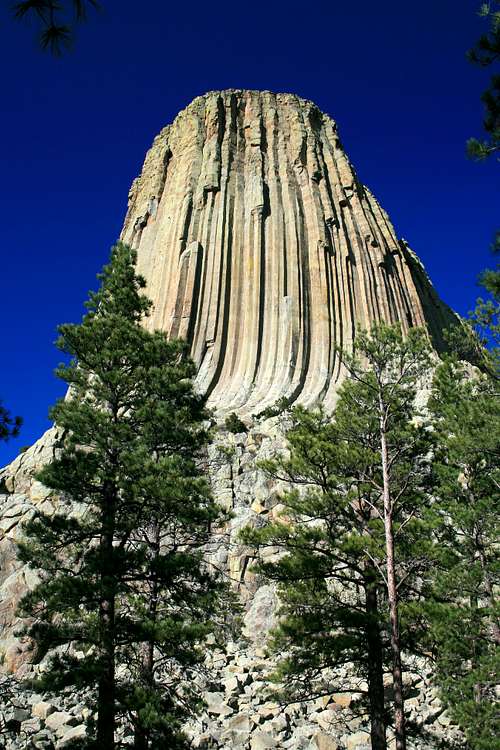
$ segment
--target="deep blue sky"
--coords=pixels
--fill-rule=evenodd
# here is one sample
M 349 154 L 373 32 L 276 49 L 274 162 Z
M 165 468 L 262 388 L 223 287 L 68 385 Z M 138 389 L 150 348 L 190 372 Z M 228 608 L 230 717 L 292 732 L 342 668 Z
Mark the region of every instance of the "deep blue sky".
M 490 262 L 489 243 L 498 222 L 498 163 L 474 164 L 465 158 L 464 145 L 467 137 L 481 133 L 482 106 L 479 98 L 489 75 L 466 62 L 465 53 L 486 26 L 476 15 L 479 0 L 429 0 L 419 3 L 384 0 L 294 2 L 269 0 L 167 3 L 161 0 L 102 0 L 103 10 L 80 29 L 74 50 L 58 60 L 42 53 L 34 43 L 34 31 L 10 21 L 7 1 L 0 8 L 0 67 L 3 73 L 0 129 L 3 167 L 1 203 L 2 281 L 2 320 L 0 396 L 11 410 L 25 417 L 21 438 L 0 447 L 0 466 L 16 455 L 20 446 L 32 443 L 49 425 L 47 409 L 65 390 L 52 373 L 61 356 L 53 345 L 57 324 L 81 319 L 83 301 L 121 228 L 130 182 L 139 172 L 146 151 L 156 133 L 196 96 L 209 90 L 239 87 L 293 92 L 310 99 L 337 120 L 344 145 L 360 176 L 387 209 L 398 231 L 421 257 L 441 296 L 462 314 L 471 308 L 478 291 L 474 278 Z

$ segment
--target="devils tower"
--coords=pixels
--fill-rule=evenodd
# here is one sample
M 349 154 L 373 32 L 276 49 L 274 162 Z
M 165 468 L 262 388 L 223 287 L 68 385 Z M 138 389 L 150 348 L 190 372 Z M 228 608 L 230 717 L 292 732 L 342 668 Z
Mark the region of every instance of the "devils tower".
M 258 412 L 281 397 L 308 405 L 321 401 L 330 408 L 342 369 L 335 347 L 350 348 L 357 326 L 367 328 L 376 321 L 398 322 L 404 327 L 426 325 L 438 347 L 441 343 L 441 331 L 451 318 L 447 309 L 438 299 L 416 257 L 396 235 L 388 217 L 369 190 L 361 184 L 342 147 L 335 123 L 312 103 L 293 95 L 253 91 L 229 90 L 198 97 L 155 139 L 140 176 L 132 185 L 122 238 L 138 250 L 138 270 L 146 277 L 154 308 L 150 325 L 188 340 L 197 367 L 199 388 L 209 395 L 210 405 L 219 411 Z
M 196 747 L 261 749 L 277 747 L 332 750 L 369 747 L 364 720 L 349 710 L 359 688 L 346 670 L 338 675 L 340 687 L 329 702 L 280 709 L 265 697 L 261 675 L 266 668 L 265 635 L 275 618 L 276 592 L 253 574 L 251 552 L 236 542 L 240 527 L 276 517 L 280 507 L 279 483 L 262 475 L 257 463 L 286 444 L 279 418 L 258 418 L 265 408 L 281 400 L 332 409 L 343 371 L 337 348 L 350 349 L 357 331 L 379 321 L 399 322 L 405 332 L 410 326 L 426 326 L 435 349 L 443 346 L 443 330 L 455 320 L 452 312 L 437 296 L 418 258 L 396 234 L 388 217 L 368 188 L 361 184 L 342 147 L 335 122 L 311 102 L 290 94 L 228 89 L 198 97 L 159 133 L 146 157 L 141 175 L 133 182 L 121 238 L 137 250 L 139 272 L 144 275 L 153 307 L 147 326 L 187 340 L 197 368 L 197 387 L 204 392 L 220 426 L 228 413 L 237 412 L 247 423 L 249 431 L 235 436 L 221 430 L 219 440 L 230 452 L 211 446 L 207 462 L 216 500 L 233 512 L 223 540 L 215 553 L 217 564 L 227 572 L 245 604 L 244 633 L 247 639 L 213 655 L 219 681 L 206 689 L 207 710 L 190 730 Z M 34 574 L 16 560 L 16 544 L 24 522 L 38 505 L 46 512 L 60 510 L 62 501 L 33 478 L 38 468 L 54 455 L 54 427 L 0 473 L 0 651 L 4 671 L 23 677 L 30 676 L 30 648 L 16 638 L 16 603 L 34 581 Z M 409 672 L 414 699 L 412 711 L 425 718 L 431 738 L 443 731 L 429 682 Z M 31 718 L 29 698 L 16 697 L 23 719 L 35 731 L 52 731 L 42 715 Z M 68 697 L 46 711 L 61 714 L 72 705 Z M 332 717 L 339 719 L 337 730 L 329 726 Z M 64 739 L 64 722 L 55 732 Z M 437 746 L 434 739 L 419 748 Z

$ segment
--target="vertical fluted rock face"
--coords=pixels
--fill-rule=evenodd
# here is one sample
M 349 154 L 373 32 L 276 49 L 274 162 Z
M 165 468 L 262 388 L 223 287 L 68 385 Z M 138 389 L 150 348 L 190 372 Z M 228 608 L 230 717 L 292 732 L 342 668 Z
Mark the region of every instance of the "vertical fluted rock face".
M 188 340 L 197 366 L 199 388 L 209 395 L 209 404 L 221 413 L 235 410 L 243 414 L 258 411 L 282 397 L 309 405 L 322 401 L 330 407 L 343 370 L 335 347 L 349 348 L 357 329 L 377 321 L 400 322 L 404 328 L 426 324 L 438 348 L 442 329 L 451 322 L 451 312 L 440 302 L 416 256 L 397 237 L 388 218 L 368 189 L 360 184 L 340 142 L 335 123 L 310 102 L 293 95 L 231 89 L 198 97 L 157 137 L 147 155 L 141 176 L 133 183 L 122 238 L 138 250 L 138 268 L 148 281 L 148 293 L 155 303 L 149 325 Z

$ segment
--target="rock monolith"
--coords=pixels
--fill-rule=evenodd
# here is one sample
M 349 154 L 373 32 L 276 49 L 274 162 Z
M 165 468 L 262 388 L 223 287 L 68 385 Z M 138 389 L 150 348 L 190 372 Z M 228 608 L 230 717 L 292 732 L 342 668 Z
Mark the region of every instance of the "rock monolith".
M 396 234 L 390 220 L 368 188 L 361 184 L 342 146 L 335 122 L 310 102 L 290 94 L 253 91 L 229 90 L 198 97 L 158 135 L 147 155 L 141 175 L 132 184 L 122 238 L 138 250 L 138 268 L 145 277 L 155 306 L 149 325 L 188 340 L 198 369 L 198 383 L 217 412 L 254 413 L 282 398 L 308 405 L 320 402 L 331 408 L 342 370 L 337 348 L 349 348 L 357 331 L 379 321 L 398 322 L 404 327 L 426 325 L 437 347 L 442 345 L 442 328 L 450 323 L 450 312 L 438 298 L 416 256 Z

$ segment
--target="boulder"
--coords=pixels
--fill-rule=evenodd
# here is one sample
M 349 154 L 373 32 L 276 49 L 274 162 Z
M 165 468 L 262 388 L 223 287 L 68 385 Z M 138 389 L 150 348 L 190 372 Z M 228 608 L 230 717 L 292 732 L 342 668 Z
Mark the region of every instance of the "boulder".
M 58 731 L 61 727 L 65 725 L 72 726 L 76 723 L 75 717 L 71 714 L 67 712 L 63 711 L 56 711 L 47 716 L 46 721 L 46 727 L 54 731 Z
M 81 724 L 76 726 L 69 728 L 56 743 L 56 750 L 70 746 L 73 741 L 79 739 L 83 739 L 86 735 L 86 729 L 85 725 Z
M 34 704 L 32 708 L 32 714 L 37 717 L 44 720 L 51 714 L 53 714 L 57 710 L 55 706 L 49 702 L 43 701 Z
M 346 750 L 371 750 L 371 742 L 370 735 L 366 732 L 360 731 L 348 736 L 346 742 Z
M 330 735 L 323 732 L 319 732 L 313 736 L 313 741 L 318 750 L 339 750 L 339 745 L 336 739 L 335 739 Z
M 267 750 L 271 748 L 277 748 L 278 746 L 277 742 L 269 733 L 258 730 L 252 734 L 250 746 L 251 750 Z

